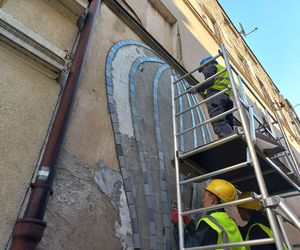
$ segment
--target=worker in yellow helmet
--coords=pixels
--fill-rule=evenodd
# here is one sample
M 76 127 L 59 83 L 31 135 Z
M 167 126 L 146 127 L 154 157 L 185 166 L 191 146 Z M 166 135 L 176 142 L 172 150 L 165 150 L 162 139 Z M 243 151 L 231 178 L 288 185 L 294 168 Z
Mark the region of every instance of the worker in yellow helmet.
M 246 226 L 240 228 L 241 233 L 245 241 L 248 240 L 252 240 L 268 238 L 272 238 L 273 234 L 270 228 L 269 223 L 267 219 L 262 212 L 262 208 L 259 202 L 255 201 L 251 201 L 246 203 L 240 204 L 237 206 L 239 214 L 242 220 L 248 222 Z M 248 247 L 245 249 L 250 250 L 277 250 L 275 244 L 269 244 L 267 245 L 260 245 Z M 239 199 L 247 198 L 252 196 L 252 192 L 243 192 L 239 197 Z
M 188 220 L 185 216 L 184 221 L 186 223 L 185 232 L 185 247 L 205 246 L 206 245 L 240 242 L 243 240 L 237 225 L 233 219 L 228 216 L 224 209 L 217 209 L 208 213 L 195 224 L 194 220 Z M 223 202 L 229 202 L 237 199 L 237 193 L 235 187 L 230 183 L 221 179 L 213 179 L 204 190 L 203 207 L 208 207 L 219 204 Z M 175 240 L 178 239 L 178 226 L 176 222 L 178 221 L 178 215 L 177 218 L 173 211 L 172 216 L 172 221 L 174 225 Z M 245 247 L 232 247 L 231 250 L 245 250 Z

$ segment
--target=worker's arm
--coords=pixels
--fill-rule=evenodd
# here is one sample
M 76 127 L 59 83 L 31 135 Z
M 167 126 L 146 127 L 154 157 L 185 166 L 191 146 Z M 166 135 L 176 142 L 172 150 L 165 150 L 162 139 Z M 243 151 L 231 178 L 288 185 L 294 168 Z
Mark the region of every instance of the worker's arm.
M 193 230 L 187 231 L 186 235 L 185 236 L 185 247 L 191 247 L 209 245 L 213 244 L 217 244 L 218 237 L 217 232 L 210 227 L 206 222 L 202 221 L 199 225 L 197 229 L 198 230 Z M 189 224 L 185 229 L 189 230 Z
M 205 79 L 206 79 L 216 74 L 217 72 L 217 67 L 212 63 L 208 65 L 204 68 L 204 69 L 202 73 L 204 74 Z M 198 88 L 197 87 L 197 92 L 202 92 L 204 91 L 213 85 L 214 81 L 214 79 L 211 80 L 205 83 Z

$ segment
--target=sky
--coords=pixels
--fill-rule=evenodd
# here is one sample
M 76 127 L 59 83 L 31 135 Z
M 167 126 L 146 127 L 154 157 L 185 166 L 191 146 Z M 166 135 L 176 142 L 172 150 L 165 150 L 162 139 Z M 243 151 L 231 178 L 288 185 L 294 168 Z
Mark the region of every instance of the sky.
M 286 1 L 280 0 L 217 0 L 221 5 L 237 29 L 240 30 L 239 26 L 239 22 L 241 22 L 247 34 L 257 26 L 258 30 L 250 34 L 244 39 L 258 59 L 284 97 L 289 100 L 293 107 L 300 103 L 300 0 L 290 0 Z M 300 104 L 294 108 L 300 118 Z

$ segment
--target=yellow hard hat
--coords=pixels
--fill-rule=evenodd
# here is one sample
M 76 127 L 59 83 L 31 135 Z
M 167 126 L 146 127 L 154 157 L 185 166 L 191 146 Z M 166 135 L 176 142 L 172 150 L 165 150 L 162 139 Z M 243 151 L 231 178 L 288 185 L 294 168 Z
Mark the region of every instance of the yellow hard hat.
M 207 186 L 205 189 L 205 190 L 209 191 L 214 194 L 222 200 L 222 201 L 227 202 L 233 201 L 237 199 L 237 192 L 235 187 L 229 182 L 222 179 L 213 179 Z
M 255 201 L 249 201 L 251 202 L 247 202 L 242 204 L 237 205 L 237 207 L 243 208 L 246 209 L 259 211 L 262 208 L 259 202 Z M 252 197 L 252 192 L 244 192 L 239 195 L 239 199 L 243 199 L 245 198 Z

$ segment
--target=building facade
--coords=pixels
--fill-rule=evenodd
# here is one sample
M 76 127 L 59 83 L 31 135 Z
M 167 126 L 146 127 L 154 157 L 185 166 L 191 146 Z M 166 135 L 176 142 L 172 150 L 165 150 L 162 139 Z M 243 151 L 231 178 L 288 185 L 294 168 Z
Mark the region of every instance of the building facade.
M 299 120 L 288 101 L 282 96 L 270 77 L 236 29 L 218 2 L 214 0 L 105 0 L 91 2 L 94 12 L 87 15 L 89 3 L 85 0 L 0 0 L 0 72 L 1 96 L 0 100 L 1 128 L 1 206 L 0 247 L 9 249 L 17 219 L 26 214 L 32 188 L 31 183 L 48 176 L 50 169 L 55 167 L 55 175 L 51 189 L 44 220 L 47 224 L 43 238 L 36 248 L 41 249 L 170 249 L 174 244 L 170 219 L 171 202 L 176 199 L 175 172 L 172 163 L 174 157 L 173 142 L 171 97 L 171 76 L 177 78 L 185 72 L 195 69 L 203 56 L 218 54 L 221 43 L 225 45 L 231 62 L 250 87 L 246 93 L 254 92 L 258 99 L 248 97 L 260 117 L 268 123 L 268 113 L 278 115 L 295 156 L 299 160 L 300 155 Z M 61 128 L 50 164 L 43 165 L 58 119 L 62 119 Z M 69 95 L 70 102 L 66 107 L 64 118 L 59 118 L 60 110 L 72 77 L 77 74 L 78 82 Z M 205 119 L 207 112 L 204 107 L 191 115 L 190 124 Z M 192 96 L 181 101 L 193 106 L 201 96 Z M 288 228 L 291 242 L 296 243 L 299 232 Z M 179 94 L 187 88 L 189 82 L 184 82 L 176 88 Z M 298 197 L 287 200 L 292 207 L 297 210 Z M 187 193 L 185 204 L 189 204 L 192 191 L 188 188 L 182 191 Z M 203 136 L 216 137 L 209 126 Z M 80 50 L 82 66 L 76 69 L 77 57 Z M 278 125 L 274 124 L 272 133 L 278 137 Z M 201 75 L 196 72 L 193 79 L 202 80 Z M 90 36 L 86 35 L 86 25 L 90 25 Z M 81 40 L 88 36 L 81 47 Z M 199 203 L 199 198 L 192 201 Z

